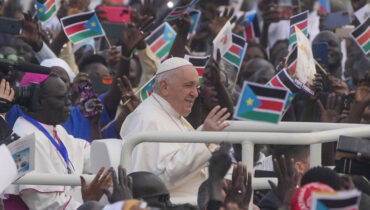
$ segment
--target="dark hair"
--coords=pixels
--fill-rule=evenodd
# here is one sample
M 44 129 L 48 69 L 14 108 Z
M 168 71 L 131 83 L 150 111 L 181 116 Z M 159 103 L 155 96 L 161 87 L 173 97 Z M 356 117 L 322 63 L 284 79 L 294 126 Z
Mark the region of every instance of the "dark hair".
M 286 159 L 291 159 L 292 157 L 295 161 L 297 160 L 305 162 L 307 158 L 309 155 L 309 146 L 307 145 L 273 145 L 272 152 L 273 150 L 272 154 L 273 158 L 277 158 L 281 157 L 281 155 L 285 154 Z
M 78 65 L 80 73 L 81 72 L 85 72 L 86 74 L 88 70 L 85 68 L 91 64 L 97 63 L 102 64 L 107 67 L 108 67 L 108 65 L 105 58 L 101 55 L 93 54 L 89 54 L 87 55 L 82 57 L 79 62 Z
M 331 187 L 335 190 L 340 190 L 342 185 L 342 182 L 338 174 L 334 171 L 328 168 L 324 167 L 314 167 L 307 171 L 303 176 L 301 180 L 301 186 L 302 186 L 309 183 L 316 182 L 320 182 L 325 184 Z
M 264 47 L 260 44 L 255 42 L 249 41 L 248 42 L 247 49 L 250 48 L 255 47 L 261 50 L 265 58 L 263 59 L 268 60 L 268 56 L 266 51 Z
M 192 205 L 188 203 L 184 203 L 186 204 L 177 204 L 167 208 L 167 210 L 195 210 L 199 209 L 197 207 Z

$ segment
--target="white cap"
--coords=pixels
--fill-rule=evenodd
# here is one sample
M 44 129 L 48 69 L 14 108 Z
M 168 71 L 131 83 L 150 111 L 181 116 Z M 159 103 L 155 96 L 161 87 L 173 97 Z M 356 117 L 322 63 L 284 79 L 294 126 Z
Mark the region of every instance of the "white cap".
M 157 75 L 164 72 L 176 69 L 177 68 L 184 66 L 189 66 L 189 65 L 193 66 L 194 65 L 187 60 L 183 58 L 177 57 L 173 57 L 164 61 L 164 62 L 160 64 L 157 70 L 156 75 Z
M 65 70 L 69 77 L 70 81 L 71 82 L 72 82 L 76 75 L 75 74 L 70 67 L 63 59 L 57 58 L 51 58 L 49 59 L 44 59 L 40 64 L 41 66 L 48 67 L 52 67 L 57 66 L 55 67 L 60 67 Z

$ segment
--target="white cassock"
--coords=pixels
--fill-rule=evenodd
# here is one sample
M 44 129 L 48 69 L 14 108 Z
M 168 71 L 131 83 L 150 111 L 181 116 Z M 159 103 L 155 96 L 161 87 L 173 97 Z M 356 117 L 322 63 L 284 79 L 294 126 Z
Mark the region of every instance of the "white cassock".
M 153 173 L 158 176 L 166 185 L 170 193 L 171 201 L 175 203 L 183 203 L 185 202 L 196 203 L 198 189 L 201 183 L 208 177 L 205 169 L 211 156 L 211 152 L 204 143 L 142 143 L 135 147 L 133 153 L 133 157 L 132 167 L 133 171 L 148 171 Z M 143 102 L 127 117 L 122 126 L 120 133 L 124 140 L 133 135 L 146 131 L 173 131 L 188 132 L 194 130 L 184 117 L 180 116 L 167 101 L 157 94 L 154 93 Z
M 19 185 L 17 190 L 21 196 L 22 200 L 26 203 L 30 210 L 35 209 L 39 210 L 54 209 L 76 209 L 82 204 L 74 199 L 71 194 L 73 189 L 70 186 L 58 186 L 36 185 Z M 15 123 L 13 130 L 21 137 L 34 133 L 36 138 L 35 165 L 35 173 L 68 174 L 67 166 L 63 158 L 55 147 L 50 141 L 38 128 L 22 117 L 19 117 Z M 67 133 L 65 129 L 62 126 L 58 125 L 56 127 L 40 123 L 49 133 L 55 140 L 56 138 L 55 133 L 64 144 L 68 152 L 72 174 L 81 174 L 85 171 L 88 171 L 90 167 L 90 144 L 86 141 L 81 139 L 77 139 Z M 80 190 L 80 187 L 74 189 Z

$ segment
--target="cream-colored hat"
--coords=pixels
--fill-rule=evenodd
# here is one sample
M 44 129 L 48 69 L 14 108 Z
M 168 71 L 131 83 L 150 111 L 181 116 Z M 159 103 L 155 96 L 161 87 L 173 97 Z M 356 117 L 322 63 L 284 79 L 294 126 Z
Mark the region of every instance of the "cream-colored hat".
M 173 57 L 166 60 L 162 63 L 159 66 L 157 70 L 156 75 L 160 74 L 161 73 L 175 69 L 183 66 L 187 66 L 189 65 L 193 66 L 194 65 L 187 60 L 183 58 L 177 57 Z

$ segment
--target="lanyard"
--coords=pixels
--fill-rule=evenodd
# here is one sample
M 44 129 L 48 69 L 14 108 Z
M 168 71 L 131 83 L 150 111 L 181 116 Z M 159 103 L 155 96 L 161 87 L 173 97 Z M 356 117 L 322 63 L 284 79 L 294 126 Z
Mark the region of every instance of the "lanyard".
M 71 170 L 69 166 L 69 161 L 68 152 L 65 146 L 62 141 L 60 141 L 60 145 L 56 142 L 54 138 L 49 134 L 43 126 L 35 120 L 29 116 L 24 114 L 23 113 L 23 117 L 35 126 L 42 132 L 43 132 L 45 136 L 46 136 L 59 152 L 62 156 L 65 162 L 66 162 L 67 168 L 69 175 L 71 172 Z

